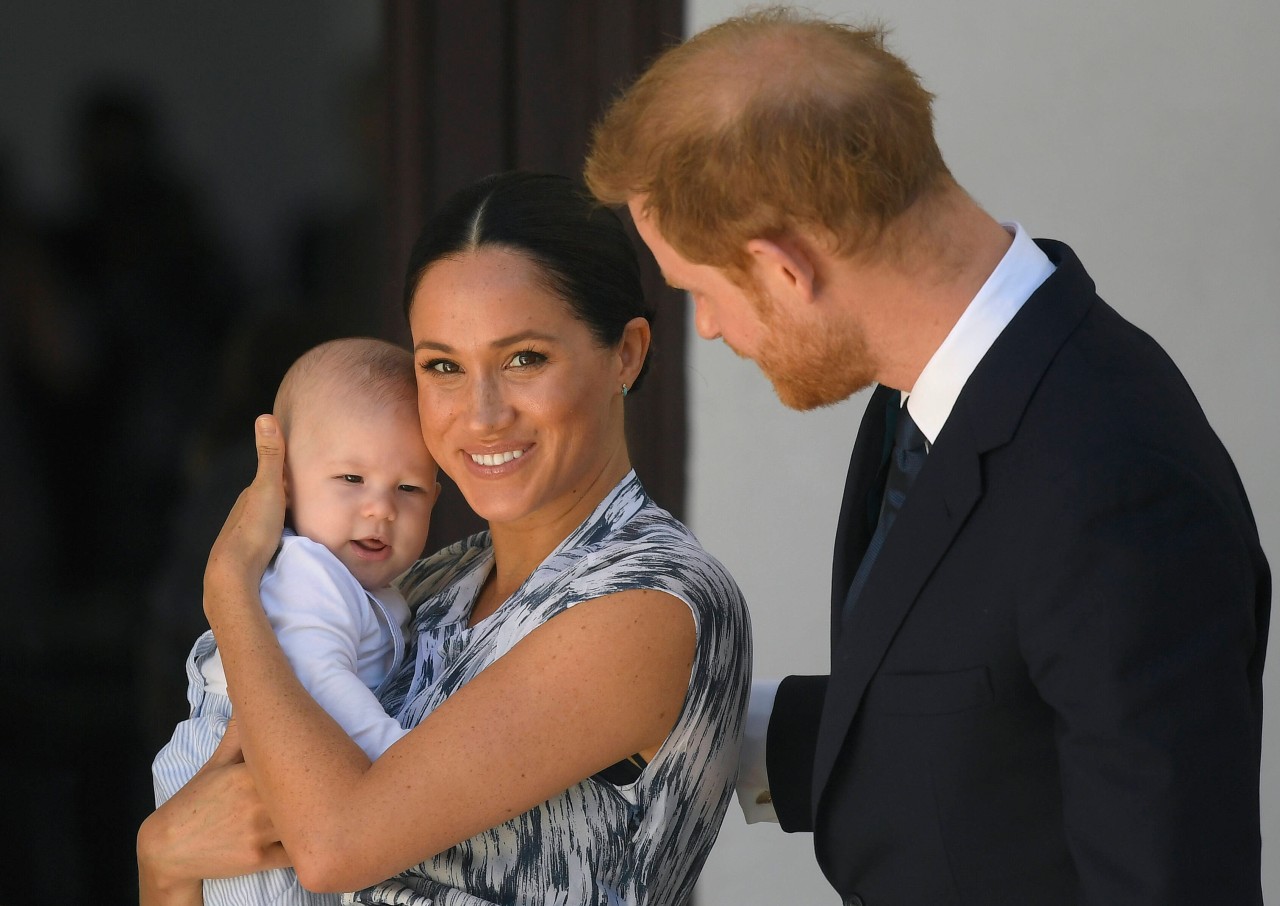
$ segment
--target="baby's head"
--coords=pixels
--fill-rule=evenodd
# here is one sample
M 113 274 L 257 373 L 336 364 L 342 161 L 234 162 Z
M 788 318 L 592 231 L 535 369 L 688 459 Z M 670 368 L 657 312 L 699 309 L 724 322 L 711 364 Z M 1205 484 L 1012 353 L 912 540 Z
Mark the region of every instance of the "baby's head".
M 299 534 L 328 547 L 367 590 L 386 586 L 423 554 L 432 509 L 438 493 L 437 468 L 423 442 L 417 412 L 412 353 L 380 339 L 352 338 L 331 341 L 311 349 L 293 364 L 280 384 L 273 409 L 286 439 L 285 482 L 291 527 Z

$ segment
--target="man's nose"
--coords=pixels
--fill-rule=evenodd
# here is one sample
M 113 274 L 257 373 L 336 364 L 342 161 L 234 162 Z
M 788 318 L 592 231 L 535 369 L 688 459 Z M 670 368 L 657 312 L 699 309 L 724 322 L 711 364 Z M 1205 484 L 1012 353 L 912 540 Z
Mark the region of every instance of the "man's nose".
M 693 297 L 695 329 L 702 339 L 713 340 L 720 337 L 721 331 L 710 305 L 704 300 Z

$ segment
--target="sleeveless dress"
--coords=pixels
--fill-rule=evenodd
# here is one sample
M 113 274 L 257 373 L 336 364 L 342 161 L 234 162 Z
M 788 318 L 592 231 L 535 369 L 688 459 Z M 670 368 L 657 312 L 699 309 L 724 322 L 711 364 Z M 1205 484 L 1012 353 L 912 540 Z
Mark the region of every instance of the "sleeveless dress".
M 687 603 L 696 622 L 697 642 L 689 686 L 679 718 L 666 741 L 634 782 L 620 786 L 591 777 L 518 817 L 448 849 L 387 882 L 345 897 L 346 903 L 412 906 L 487 906 L 497 904 L 672 906 L 686 902 L 714 841 L 733 792 L 750 679 L 751 645 L 749 620 L 743 596 L 727 572 L 674 517 L 653 503 L 632 471 L 492 616 L 469 628 L 468 613 L 494 561 L 489 536 L 483 532 L 450 547 L 413 567 L 399 583 L 415 612 L 408 631 L 408 655 L 398 674 L 382 688 L 383 705 L 406 729 L 416 725 L 453 693 L 540 625 L 578 603 L 629 589 L 660 589 Z

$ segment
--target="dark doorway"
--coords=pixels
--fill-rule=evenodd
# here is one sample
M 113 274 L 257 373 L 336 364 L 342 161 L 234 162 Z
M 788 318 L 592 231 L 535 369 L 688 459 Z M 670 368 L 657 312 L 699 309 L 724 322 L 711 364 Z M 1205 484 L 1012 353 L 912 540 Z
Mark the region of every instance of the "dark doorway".
M 490 172 L 520 168 L 580 176 L 591 127 L 610 99 L 636 75 L 650 58 L 682 35 L 683 5 L 679 0 L 599 2 L 595 0 L 478 0 L 464 4 L 425 4 L 404 0 L 387 2 L 387 56 L 389 79 L 389 246 L 403 260 L 427 211 L 451 192 Z M 656 323 L 652 369 L 643 392 L 628 402 L 628 430 L 634 467 L 656 500 L 679 517 L 684 508 L 686 433 L 684 353 L 685 324 L 679 296 L 666 287 L 643 244 L 637 239 L 649 292 L 660 312 Z M 481 527 L 454 488 L 448 486 L 432 520 L 432 547 L 439 547 Z M 398 272 L 388 283 L 388 312 L 400 331 Z
M 518 167 L 579 175 L 590 128 L 606 101 L 683 27 L 679 0 L 592 2 L 473 0 L 463 4 L 388 0 L 380 7 L 334 0 L 231 1 L 202 8 L 124 0 L 102 9 L 73 0 L 7 5 L 0 15 L 0 464 L 12 479 L 0 568 L 9 594 L 0 606 L 0 713 L 11 742 L 0 756 L 0 774 L 11 781 L 8 815 L 0 825 L 0 872 L 14 901 L 136 902 L 134 835 L 151 802 L 149 762 L 184 712 L 182 660 L 204 626 L 199 582 L 209 545 L 239 489 L 252 475 L 251 418 L 268 409 L 284 367 L 305 348 L 329 337 L 364 333 L 405 340 L 398 299 L 405 252 L 426 214 L 444 195 L 487 172 Z M 627 403 L 634 463 L 656 500 L 678 515 L 684 510 L 684 316 L 639 244 L 659 306 L 654 366 L 643 391 Z M 433 524 L 435 547 L 459 537 L 477 524 L 456 494 L 444 500 Z

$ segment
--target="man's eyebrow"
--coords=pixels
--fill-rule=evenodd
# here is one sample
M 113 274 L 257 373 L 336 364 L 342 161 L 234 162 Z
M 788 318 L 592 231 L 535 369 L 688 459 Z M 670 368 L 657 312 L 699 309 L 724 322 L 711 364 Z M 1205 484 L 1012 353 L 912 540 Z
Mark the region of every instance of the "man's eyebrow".
M 554 335 L 541 331 L 530 329 L 506 336 L 497 338 L 490 342 L 490 347 L 497 349 L 514 345 L 532 340 L 540 340 L 546 342 L 553 342 L 557 339 Z M 452 354 L 457 351 L 451 346 L 442 342 L 425 339 L 414 345 L 415 352 L 421 350 L 429 350 Z

